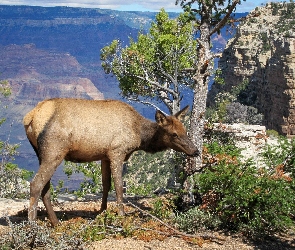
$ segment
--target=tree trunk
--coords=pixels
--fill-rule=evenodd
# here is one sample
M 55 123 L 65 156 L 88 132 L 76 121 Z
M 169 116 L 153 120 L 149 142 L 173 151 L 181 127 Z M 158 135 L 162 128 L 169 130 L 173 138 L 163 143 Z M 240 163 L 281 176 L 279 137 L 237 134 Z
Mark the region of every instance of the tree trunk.
M 200 170 L 202 166 L 202 154 L 203 142 L 204 122 L 206 106 L 206 101 L 208 89 L 208 85 L 200 82 L 194 87 L 193 105 L 190 120 L 190 125 L 188 135 L 191 141 L 195 144 L 198 149 L 200 153 L 200 157 L 187 157 L 187 163 L 186 161 L 185 171 L 187 175 L 191 175 Z
M 210 19 L 203 18 L 202 23 L 200 27 L 200 36 L 198 46 L 198 62 L 196 66 L 196 72 L 194 78 L 195 82 L 193 92 L 194 94 L 192 111 L 190 119 L 190 125 L 188 133 L 189 137 L 192 141 L 197 147 L 200 153 L 200 157 L 188 157 L 184 169 L 183 192 L 184 194 L 182 198 L 183 202 L 183 207 L 189 207 L 197 202 L 196 198 L 199 195 L 194 191 L 196 187 L 193 186 L 193 181 L 191 177 L 194 173 L 201 171 L 202 167 L 202 157 L 203 141 L 204 127 L 206 106 L 206 102 L 208 91 L 208 86 L 210 73 L 213 68 L 213 62 L 211 53 L 210 48 Z

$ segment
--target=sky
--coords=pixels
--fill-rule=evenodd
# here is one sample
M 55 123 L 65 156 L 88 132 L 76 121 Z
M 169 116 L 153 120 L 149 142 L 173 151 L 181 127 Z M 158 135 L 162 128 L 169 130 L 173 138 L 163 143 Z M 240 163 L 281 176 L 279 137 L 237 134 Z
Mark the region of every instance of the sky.
M 181 10 L 180 6 L 175 6 L 175 0 L 137 0 L 139 1 L 131 0 L 0 0 L 0 5 L 23 5 L 42 6 L 46 7 L 61 6 L 77 7 L 94 8 L 111 9 L 125 11 L 152 11 L 158 12 L 161 8 L 165 8 L 166 11 L 180 12 Z M 245 1 L 241 0 L 241 5 L 238 5 L 236 12 L 248 12 L 256 8 L 255 7 L 263 5 L 271 1 L 267 0 L 247 0 Z M 272 0 L 272 2 L 280 2 L 282 1 L 276 0 Z

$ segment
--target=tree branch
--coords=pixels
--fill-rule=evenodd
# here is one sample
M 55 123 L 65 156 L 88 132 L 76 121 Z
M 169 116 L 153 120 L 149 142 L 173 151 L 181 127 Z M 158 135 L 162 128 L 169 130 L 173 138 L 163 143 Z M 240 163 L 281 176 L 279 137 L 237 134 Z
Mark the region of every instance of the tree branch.
M 160 111 L 166 115 L 167 115 L 166 112 L 162 111 L 157 105 L 151 102 L 147 101 L 140 100 L 139 98 L 129 97 L 130 96 L 126 97 L 129 101 L 133 101 L 141 103 L 152 107 L 155 108 L 155 109 Z
M 160 84 L 156 81 L 151 80 L 148 75 L 146 71 L 145 73 L 145 77 L 137 75 L 132 75 L 132 76 L 137 78 L 141 80 L 144 80 L 148 82 L 156 88 L 160 89 L 160 90 L 168 92 L 173 95 L 174 95 L 174 91 Z
M 239 2 L 239 0 L 234 0 L 232 4 L 228 10 L 228 12 L 226 14 L 221 20 L 210 32 L 210 36 L 217 32 L 219 30 L 225 25 L 229 18 L 236 6 Z

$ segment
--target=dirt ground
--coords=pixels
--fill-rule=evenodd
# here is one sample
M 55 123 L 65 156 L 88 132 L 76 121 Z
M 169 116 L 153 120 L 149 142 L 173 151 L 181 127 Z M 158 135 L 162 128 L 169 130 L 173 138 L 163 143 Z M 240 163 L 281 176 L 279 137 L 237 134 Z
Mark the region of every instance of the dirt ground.
M 105 239 L 91 243 L 88 249 L 94 250 L 98 250 L 102 249 L 107 250 L 118 250 L 122 249 L 127 250 L 163 250 L 169 249 L 173 250 L 214 249 L 223 249 L 229 250 L 234 249 L 245 250 L 260 249 L 264 250 L 295 249 L 295 234 L 275 236 L 269 239 L 263 241 L 255 242 L 248 240 L 240 235 L 229 235 L 219 232 L 208 232 L 206 233 L 200 233 L 197 241 L 189 241 L 183 237 L 172 236 L 168 237 L 163 240 L 142 241 L 135 238 L 112 239 Z M 9 230 L 9 228 L 4 217 L 8 215 L 12 222 L 20 222 L 26 220 L 26 210 L 28 206 L 28 200 L 20 200 L 0 199 L 0 233 Z M 59 203 L 54 206 L 55 211 L 61 211 L 66 214 L 70 214 L 75 217 L 79 217 L 82 213 L 87 215 L 92 216 L 96 213 L 100 206 L 99 201 L 76 201 L 78 200 Z M 38 206 L 42 207 L 42 202 L 40 202 Z

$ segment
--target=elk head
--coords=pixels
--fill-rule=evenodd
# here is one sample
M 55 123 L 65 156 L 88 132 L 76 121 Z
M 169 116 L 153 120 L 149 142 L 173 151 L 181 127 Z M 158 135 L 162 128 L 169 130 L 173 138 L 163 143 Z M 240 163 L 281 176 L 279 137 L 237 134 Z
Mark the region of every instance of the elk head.
M 161 133 L 160 134 L 161 140 L 167 148 L 171 148 L 177 151 L 182 152 L 190 156 L 197 156 L 200 154 L 199 151 L 187 136 L 187 132 L 184 126 L 181 121 L 182 121 L 185 115 L 189 109 L 189 106 L 186 107 L 172 116 L 167 116 L 160 111 L 159 110 L 156 112 L 155 119 L 160 128 Z

